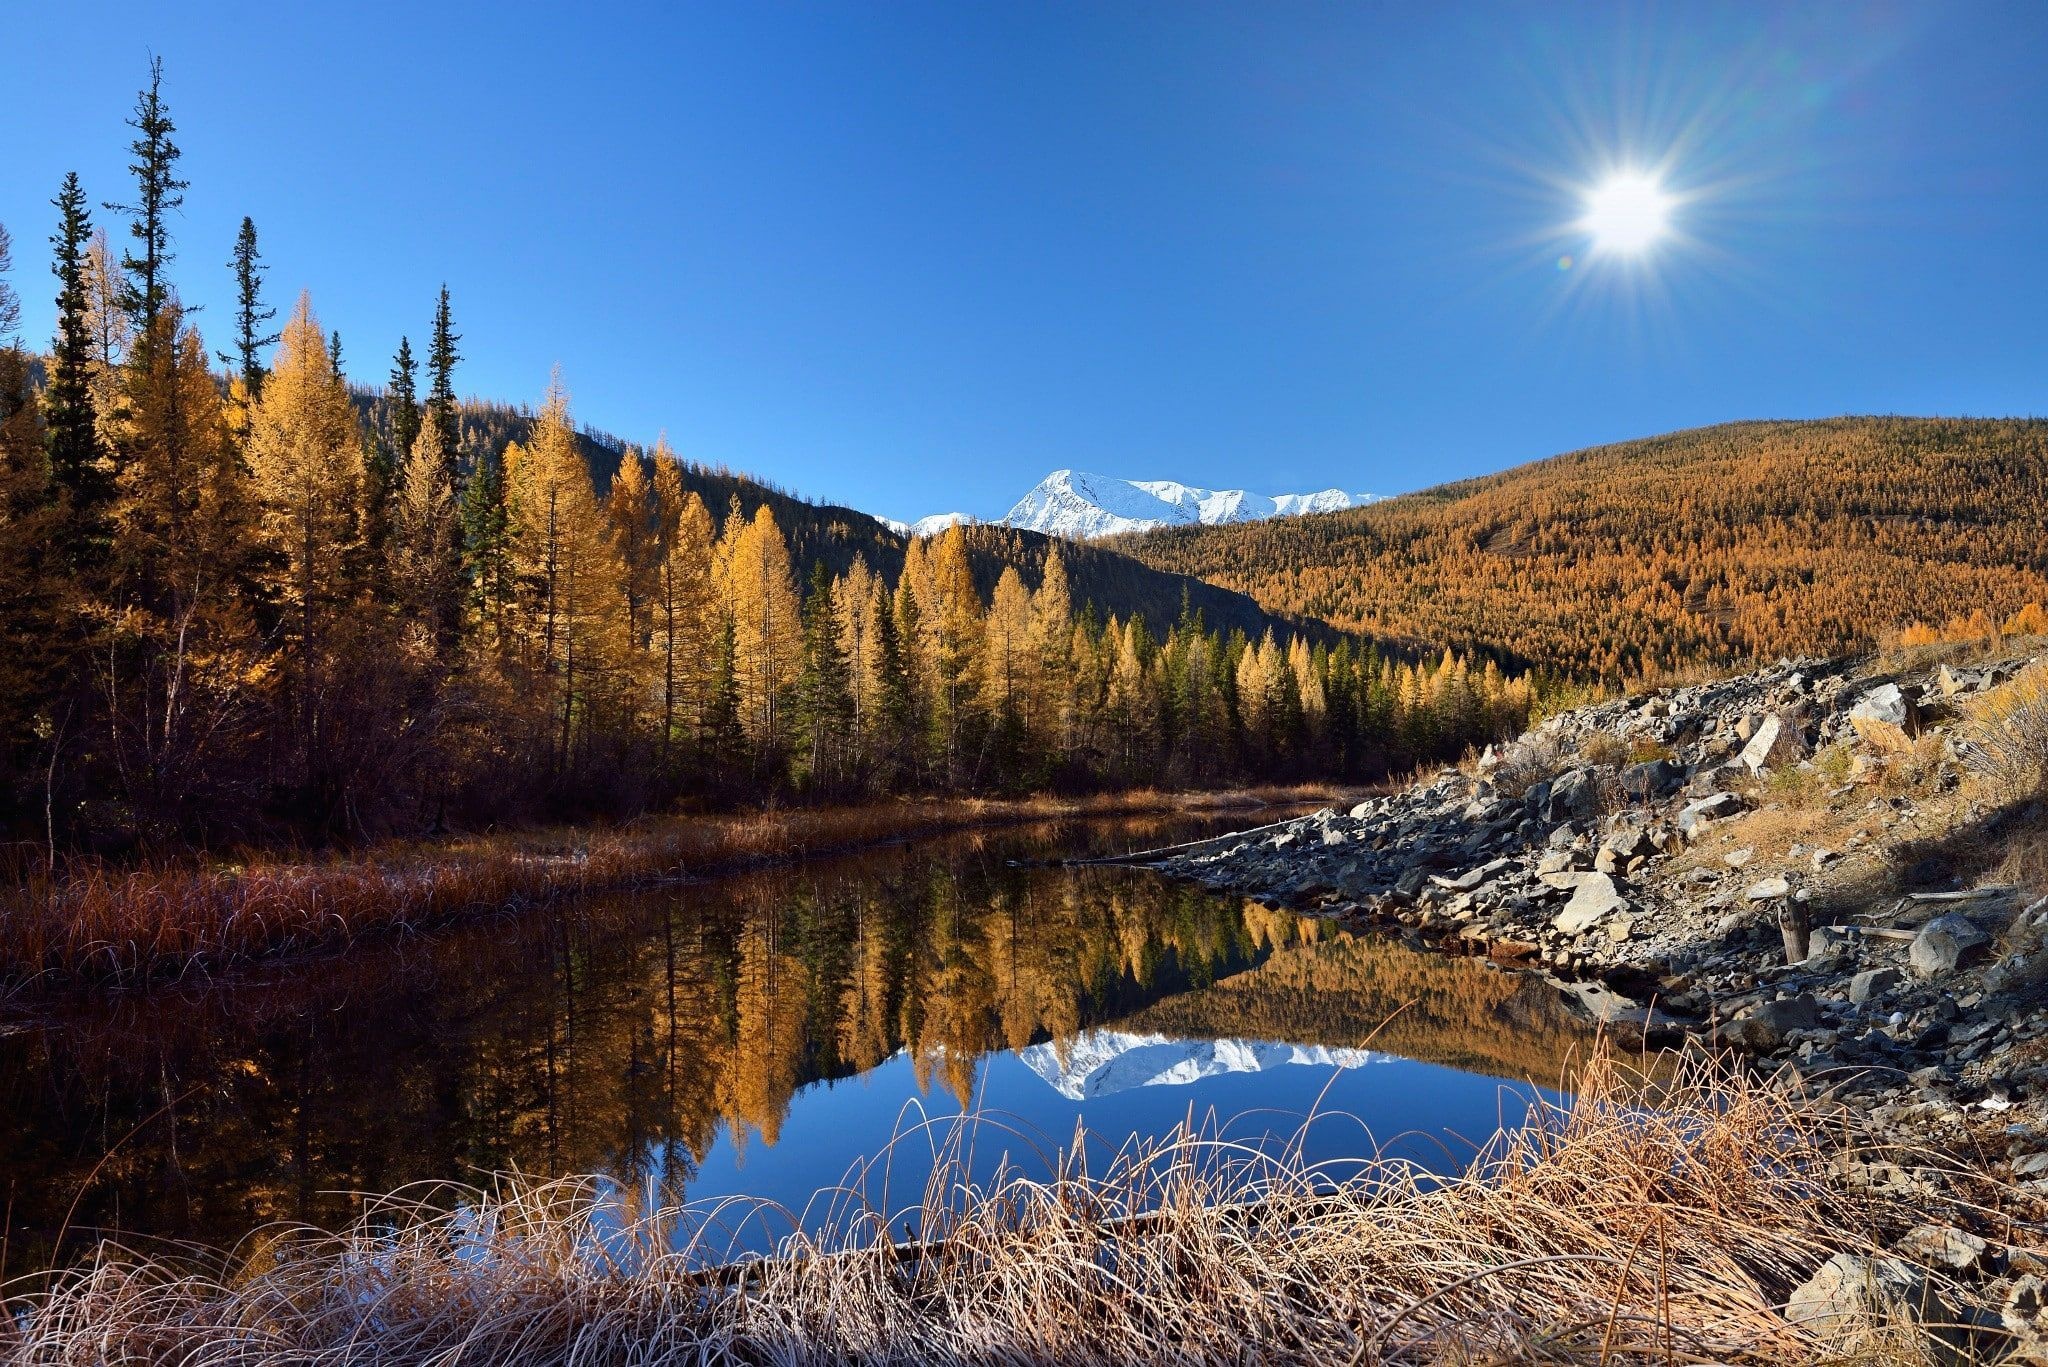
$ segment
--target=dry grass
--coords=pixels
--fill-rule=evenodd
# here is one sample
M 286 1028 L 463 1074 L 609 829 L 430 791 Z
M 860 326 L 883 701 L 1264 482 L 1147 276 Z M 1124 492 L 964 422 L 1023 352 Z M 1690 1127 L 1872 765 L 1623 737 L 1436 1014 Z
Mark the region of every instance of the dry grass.
M 716 1210 L 631 1209 L 596 1180 L 437 1194 L 439 1204 L 392 1198 L 343 1235 L 274 1230 L 208 1275 L 185 1274 L 117 1250 L 12 1303 L 12 1361 L 27 1365 L 174 1361 L 182 1364 L 839 1362 L 1770 1363 L 1947 1361 L 1921 1331 L 1892 1316 L 1859 1332 L 1790 1324 L 1779 1311 L 1786 1295 L 1834 1252 L 1876 1250 L 1912 1223 L 1982 1214 L 1927 1192 L 1891 1196 L 1856 1183 L 1830 1137 L 1767 1086 L 1697 1058 L 1650 1105 L 1604 1060 L 1587 1070 L 1572 1106 L 1495 1139 L 1461 1177 L 1435 1180 L 1394 1162 L 1339 1179 L 1287 1152 L 1254 1152 L 1196 1130 L 1123 1152 L 1097 1176 L 1069 1157 L 1051 1182 L 1001 1174 L 976 1186 L 955 1161 L 908 1201 L 930 1242 L 893 1245 L 904 1212 L 844 1191 L 829 1235 L 788 1235 L 771 1257 L 719 1270 L 721 1229 L 779 1214 L 730 1202 Z M 1934 1280 L 1958 1314 L 1975 1308 L 1964 1289 Z
M 2024 799 L 2048 793 L 2048 660 L 2032 664 L 2010 681 L 1974 699 L 1966 705 L 1961 750 L 1975 770 L 2003 795 Z
M 983 825 L 1315 800 L 1325 789 L 1289 789 L 1193 794 L 1141 791 L 1074 799 L 900 801 L 849 807 L 653 819 L 609 830 L 534 832 L 385 847 L 353 858 L 127 868 L 85 863 L 53 874 L 41 865 L 20 870 L 0 897 L 0 994 L 20 995 L 79 983 L 129 985 L 213 972 L 261 958 L 332 952 L 366 937 L 415 933 L 470 917 L 511 912 L 555 897 L 622 888 Z

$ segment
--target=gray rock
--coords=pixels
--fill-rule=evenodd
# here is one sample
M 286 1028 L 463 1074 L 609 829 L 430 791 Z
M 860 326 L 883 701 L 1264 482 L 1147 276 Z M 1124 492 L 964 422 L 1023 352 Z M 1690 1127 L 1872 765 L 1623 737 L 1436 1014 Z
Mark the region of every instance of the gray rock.
M 1585 819 L 1594 815 L 1598 807 L 1598 791 L 1592 773 L 1585 769 L 1572 769 L 1553 780 L 1543 816 L 1550 822 L 1557 823 L 1573 819 Z
M 1854 936 L 1846 929 L 1836 926 L 1813 927 L 1809 933 L 1806 961 L 1811 962 L 1831 960 L 1851 948 L 1854 943 Z
M 1695 839 L 1710 823 L 1739 814 L 1744 808 L 1744 800 L 1736 793 L 1720 792 L 1689 803 L 1680 811 L 1677 821 L 1679 832 L 1688 839 Z
M 1986 1241 L 1962 1229 L 1943 1225 L 1923 1224 L 1913 1228 L 1896 1243 L 1895 1251 L 1921 1265 L 1956 1274 L 1967 1273 L 1989 1267 L 1990 1251 Z
M 1914 706 L 1895 683 L 1887 683 L 1865 694 L 1849 713 L 1850 724 L 1861 738 L 1877 749 L 1899 752 L 1912 749 L 1912 737 L 1918 732 L 1918 720 Z
M 1778 714 L 1773 713 L 1766 716 L 1751 735 L 1739 756 L 1739 762 L 1754 773 L 1805 757 L 1806 747 L 1797 727 Z
M 1571 875 L 1577 879 L 1572 897 L 1552 921 L 1552 927 L 1563 934 L 1574 935 L 1598 925 L 1612 915 L 1627 910 L 1628 902 L 1619 892 L 1610 876 L 1598 872 Z
M 1786 1319 L 1814 1331 L 1831 1347 L 1846 1346 L 1905 1317 L 1930 1325 L 1951 1325 L 1957 1316 L 1934 1292 L 1924 1272 L 1899 1259 L 1838 1253 L 1789 1296 L 1785 1309 Z
M 1992 936 L 1963 915 L 1951 913 L 1932 920 L 1922 927 L 1911 943 L 1908 958 L 1914 972 L 1924 978 L 1938 977 L 1952 972 L 1990 945 Z
M 1745 895 L 1748 900 L 1754 902 L 1775 900 L 1789 896 L 1791 892 L 1789 880 L 1781 875 L 1763 879 L 1748 888 Z
M 1883 999 L 1905 985 L 1905 977 L 1898 970 L 1890 968 L 1878 968 L 1857 973 L 1851 978 L 1848 990 L 1849 999 L 1853 1004 L 1864 1005 Z
M 1656 801 L 1677 792 L 1685 781 L 1686 771 L 1683 766 L 1667 759 L 1660 758 L 1627 766 L 1621 771 L 1620 781 L 1624 794 L 1633 801 L 1640 803 Z

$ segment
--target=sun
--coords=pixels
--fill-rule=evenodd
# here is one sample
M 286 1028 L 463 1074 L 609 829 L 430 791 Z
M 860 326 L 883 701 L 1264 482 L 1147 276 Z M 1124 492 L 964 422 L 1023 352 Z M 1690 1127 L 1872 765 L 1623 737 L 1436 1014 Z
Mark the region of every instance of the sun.
M 1669 233 L 1673 200 L 1654 176 L 1633 172 L 1616 173 L 1584 194 L 1585 212 L 1578 225 L 1591 234 L 1596 250 L 1627 255 L 1641 254 Z

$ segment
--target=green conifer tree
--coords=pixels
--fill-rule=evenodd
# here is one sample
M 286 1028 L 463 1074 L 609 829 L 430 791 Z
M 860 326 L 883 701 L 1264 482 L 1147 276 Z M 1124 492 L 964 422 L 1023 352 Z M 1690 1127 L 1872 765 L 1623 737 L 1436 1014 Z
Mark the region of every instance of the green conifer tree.
M 50 239 L 56 253 L 52 268 L 61 285 L 56 297 L 57 323 L 44 399 L 44 416 L 52 475 L 69 500 L 71 517 L 81 526 L 89 525 L 113 491 L 105 469 L 91 384 L 93 347 L 89 317 L 90 301 L 86 277 L 86 254 L 92 231 L 86 199 L 75 173 L 69 173 L 53 203 L 59 213 L 58 229 Z
M 103 207 L 130 216 L 130 232 L 141 248 L 124 252 L 122 266 L 129 276 L 120 300 L 131 318 L 136 349 L 146 351 L 160 335 L 157 323 L 172 295 L 167 272 L 173 258 L 167 217 L 181 206 L 188 183 L 174 174 L 181 151 L 171 139 L 175 127 L 161 98 L 162 58 L 152 58 L 149 85 L 139 93 L 134 115 L 127 123 L 139 133 L 130 146 L 135 159 L 128 168 L 137 180 L 135 204 L 105 203 Z
M 267 268 L 262 264 L 253 220 L 246 216 L 242 219 L 230 265 L 236 277 L 235 354 L 217 353 L 222 363 L 237 368 L 249 401 L 260 399 L 263 380 L 268 373 L 259 353 L 279 339 L 278 332 L 264 333 L 262 327 L 276 317 L 276 309 L 263 307 L 261 296 L 262 274 Z
M 843 782 L 848 739 L 854 722 L 848 663 L 840 642 L 830 573 L 822 561 L 814 562 L 809 590 L 802 606 L 802 663 L 794 692 L 798 743 L 796 758 L 799 781 L 814 788 L 834 788 Z
M 429 388 L 427 406 L 435 412 L 451 462 L 458 458 L 461 443 L 459 418 L 453 381 L 454 368 L 462 358 L 457 346 L 462 336 L 453 331 L 449 292 L 444 283 L 439 293 L 428 360 Z M 457 472 L 451 467 L 451 476 Z

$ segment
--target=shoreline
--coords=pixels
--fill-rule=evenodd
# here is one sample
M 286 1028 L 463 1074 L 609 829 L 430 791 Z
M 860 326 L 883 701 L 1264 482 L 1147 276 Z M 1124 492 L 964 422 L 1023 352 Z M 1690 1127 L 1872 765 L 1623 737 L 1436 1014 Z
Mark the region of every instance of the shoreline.
M 252 966 L 312 963 L 366 944 L 526 910 L 566 897 L 632 890 L 861 853 L 921 839 L 1049 821 L 1218 813 L 1317 803 L 1360 791 L 1336 784 L 1172 792 L 1147 789 L 1069 798 L 899 800 L 850 806 L 644 818 L 619 827 L 546 828 L 424 842 L 395 841 L 327 861 L 283 858 L 122 869 L 94 865 L 53 878 L 40 872 L 0 897 L 0 1005 L 155 988 Z

